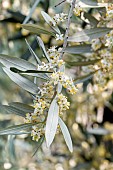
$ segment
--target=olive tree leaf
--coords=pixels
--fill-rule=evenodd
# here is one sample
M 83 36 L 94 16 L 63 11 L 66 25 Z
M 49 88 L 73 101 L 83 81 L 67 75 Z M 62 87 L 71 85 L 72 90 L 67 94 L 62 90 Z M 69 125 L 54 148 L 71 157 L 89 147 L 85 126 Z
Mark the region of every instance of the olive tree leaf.
M 37 84 L 35 84 L 26 78 L 21 76 L 22 75 L 20 75 L 16 73 L 12 73 L 14 72 L 10 71 L 10 69 L 4 67 L 3 69 L 5 73 L 9 76 L 12 81 L 14 81 L 14 82 L 25 90 L 33 94 L 37 94 L 38 90 L 38 87 L 35 85 Z
M 1 54 L 0 55 L 0 61 L 4 66 L 8 68 L 13 67 L 14 67 L 23 71 L 28 70 L 28 68 L 32 70 L 36 70 L 36 66 L 34 64 L 30 63 L 29 62 L 22 59 L 17 58 L 15 57 L 11 57 L 7 55 Z
M 97 0 L 79 0 L 82 2 L 87 5 L 92 6 L 98 6 L 98 4 Z
M 31 32 L 32 33 L 39 34 L 37 35 L 42 34 L 44 34 L 51 35 L 55 37 L 56 34 L 52 31 L 51 30 L 47 30 L 46 28 L 33 24 L 22 24 L 22 27 L 27 30 Z
M 41 12 L 41 13 L 43 17 L 48 24 L 57 34 L 61 34 L 61 33 L 59 29 L 56 25 L 56 23 L 46 12 L 42 11 Z
M 81 54 L 93 52 L 92 51 L 91 45 L 77 45 L 75 46 L 67 46 L 64 51 L 64 52 L 72 54 Z
M 61 93 L 62 89 L 62 84 L 59 82 L 57 86 L 57 92 L 58 94 Z
M 74 80 L 74 84 L 76 85 L 77 84 L 82 83 L 92 78 L 93 76 L 96 72 L 96 71 L 93 72 L 87 75 L 79 77 L 78 78 Z
M 85 29 L 81 31 L 76 32 L 74 36 L 73 34 L 73 36 L 68 38 L 68 41 L 71 42 L 79 42 L 90 41 L 94 39 L 99 38 L 105 35 L 110 31 L 113 29 L 109 28 L 101 27 L 103 28 L 97 28 Z
M 23 103 L 17 102 L 13 102 L 9 103 L 9 106 L 11 106 L 20 110 L 26 113 L 33 113 L 34 111 L 34 107 L 31 106 Z
M 16 108 L 12 106 L 4 105 L 0 105 L 0 109 L 6 110 L 5 111 L 9 114 L 15 114 L 22 117 L 26 117 L 26 113 L 28 112 L 25 112 L 20 109 Z
M 97 25 L 99 22 L 96 18 L 91 15 L 91 14 L 84 12 L 84 16 L 86 20 L 87 18 L 91 26 L 96 27 L 97 27 Z
M 16 160 L 16 155 L 14 141 L 14 135 L 9 135 L 8 138 L 7 144 L 8 156 L 10 157 L 10 161 L 14 163 Z
M 82 8 L 88 7 L 89 8 L 96 8 L 105 7 L 106 5 L 107 4 L 102 2 L 102 0 L 99 4 L 97 0 L 80 0 L 81 2 L 80 3 L 82 6 Z
M 33 157 L 41 146 L 44 141 L 45 137 L 44 135 L 38 140 L 37 145 L 37 147 L 35 151 L 32 156 Z
M 33 13 L 40 1 L 41 0 L 36 0 L 33 5 L 29 13 L 25 18 L 23 22 L 23 24 L 26 24 L 29 20 L 31 17 Z
M 59 120 L 58 121 L 62 132 L 66 143 L 71 153 L 72 151 L 73 153 L 73 147 L 71 137 L 67 127 L 61 118 L 59 116 Z
M 10 70 L 15 73 L 53 73 L 53 71 L 49 71 L 37 70 L 29 70 L 23 71 L 13 67 L 11 67 Z
M 50 59 L 46 51 L 44 44 L 42 40 L 38 35 L 36 38 L 38 43 L 44 54 L 48 61 L 49 63 L 50 61 Z
M 34 56 L 37 61 L 39 65 L 41 65 L 41 61 L 40 60 L 31 47 L 26 39 L 25 38 L 26 43 L 31 54 L 32 55 Z
M 83 66 L 92 65 L 98 62 L 99 61 L 101 60 L 99 59 L 95 59 L 97 60 L 85 61 L 73 62 L 75 61 L 71 62 L 65 61 L 71 66 Z
M 91 134 L 98 135 L 106 135 L 110 133 L 109 131 L 104 128 L 100 127 L 98 128 L 87 128 L 87 132 Z
M 16 134 L 15 133 L 20 131 L 23 130 L 28 129 L 26 128 L 30 128 L 34 125 L 32 123 L 28 123 L 26 124 L 22 124 L 9 127 L 2 130 L 0 130 L 0 135 L 5 135 L 14 134 L 12 133 Z
M 51 147 L 50 146 L 54 139 L 56 133 L 58 122 L 59 107 L 57 103 L 57 102 L 56 98 L 54 98 L 51 104 L 49 109 L 46 123 L 45 134 L 46 139 L 47 147 Z

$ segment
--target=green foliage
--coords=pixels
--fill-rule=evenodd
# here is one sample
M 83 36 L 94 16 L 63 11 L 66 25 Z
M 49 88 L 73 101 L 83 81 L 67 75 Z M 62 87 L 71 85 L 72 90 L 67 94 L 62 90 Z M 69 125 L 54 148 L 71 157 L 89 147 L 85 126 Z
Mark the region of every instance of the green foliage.
M 44 28 L 40 26 L 33 24 L 22 24 L 22 27 L 27 30 L 31 32 L 32 33 L 39 34 L 37 35 L 41 34 L 45 34 L 55 36 L 55 33 Z
M 68 41 L 71 42 L 81 42 L 90 41 L 94 39 L 99 38 L 105 35 L 113 29 L 109 28 L 106 28 L 102 27 L 104 28 L 93 28 L 77 32 L 76 33 L 76 34 L 71 37 L 68 38 Z
M 113 77 L 112 76 L 112 53 L 113 49 L 111 37 L 112 37 L 112 26 L 111 19 L 107 16 L 113 7 L 107 8 L 104 2 L 93 0 L 80 0 L 87 6 L 78 6 L 74 8 L 72 25 L 70 11 L 66 18 L 67 19 L 61 18 L 59 20 L 57 17 L 62 14 L 58 11 L 66 12 L 70 8 L 65 1 L 63 4 L 51 1 L 38 1 L 34 3 L 28 16 L 24 17 L 21 34 L 25 31 L 24 39 L 27 37 L 26 43 L 31 56 L 30 61 L 26 61 L 23 59 L 2 54 L 0 54 L 0 62 L 4 67 L 2 68 L 12 81 L 25 90 L 32 96 L 28 102 L 28 96 L 26 96 L 16 87 L 20 94 L 19 102 L 12 102 L 7 105 L 5 101 L 0 105 L 0 109 L 4 111 L 4 109 L 6 114 L 0 114 L 7 119 L 5 123 L 2 119 L 0 125 L 10 122 L 14 119 L 14 125 L 15 123 L 15 115 L 20 116 L 16 119 L 17 123 L 22 122 L 21 124 L 4 128 L 6 129 L 1 128 L 0 135 L 26 135 L 23 137 L 26 147 L 29 142 L 32 147 L 32 143 L 29 137 L 31 133 L 32 139 L 36 141 L 36 149 L 33 155 L 34 157 L 38 150 L 41 160 L 41 147 L 43 148 L 43 152 L 47 153 L 44 141 L 46 141 L 47 147 L 50 147 L 53 141 L 51 149 L 51 154 L 55 154 L 63 158 L 60 160 L 54 160 L 48 158 L 49 165 L 53 161 L 57 165 L 61 160 L 68 161 L 64 169 L 77 169 L 81 170 L 85 168 L 89 170 L 106 169 L 112 169 L 112 151 L 106 147 L 112 139 L 112 131 L 108 125 L 104 124 L 100 118 L 103 113 L 104 115 L 104 107 L 107 106 L 106 101 L 109 101 L 113 92 L 113 88 L 111 86 Z M 11 154 L 12 164 L 14 164 L 17 157 L 14 144 L 15 143 L 15 136 L 9 136 L 9 153 Z M 37 19 L 31 18 L 32 15 L 37 5 L 39 5 L 39 9 L 37 6 L 37 11 L 42 11 L 38 13 L 38 22 L 36 23 Z M 72 155 L 65 150 L 60 134 L 60 129 L 62 133 L 67 146 Z M 49 9 L 49 5 L 54 4 L 58 7 L 52 11 Z M 33 39 L 38 47 L 34 48 L 34 46 L 28 42 L 32 41 Z M 31 19 L 36 24 L 26 23 Z M 68 42 L 67 46 L 63 50 L 59 48 L 64 46 Z M 104 78 L 101 88 L 101 78 Z M 32 97 L 35 103 L 31 105 Z M 63 97 L 58 98 L 63 92 Z M 75 94 L 76 88 L 78 88 L 77 94 Z M 28 104 L 24 104 L 24 98 Z M 70 101 L 71 105 L 69 109 L 69 104 L 68 100 Z M 0 146 L 2 146 L 2 140 L 0 140 Z M 94 10 L 91 14 L 89 9 Z M 31 33 L 38 35 L 34 37 Z M 66 124 L 61 120 L 65 119 Z M 67 25 L 64 20 L 68 20 Z M 109 109 L 113 109 L 111 104 Z M 106 44 L 105 39 L 109 40 Z M 58 23 L 54 21 L 58 19 Z M 70 94 L 74 94 L 72 98 Z M 69 161 L 65 159 L 69 157 Z M 71 3 L 71 8 L 74 6 Z M 56 10 L 57 15 L 54 14 Z M 66 114 L 62 115 L 64 111 Z M 20 140 L 18 136 L 16 139 Z M 70 70 L 69 76 L 67 75 Z M 111 164 L 109 167 L 109 161 Z M 67 99 L 64 94 L 68 97 Z M 72 78 L 70 78 L 72 73 Z M 13 118 L 11 117 L 13 113 Z M 66 127 L 68 126 L 70 130 Z
M 49 109 L 48 114 L 47 120 L 46 123 L 45 135 L 47 144 L 48 148 L 49 147 L 53 141 L 53 140 L 55 136 L 58 124 L 58 119 L 59 107 L 57 103 L 57 100 L 54 98 Z
M 59 124 L 61 128 L 61 130 L 62 132 L 67 145 L 71 153 L 72 151 L 73 153 L 73 147 L 71 137 L 69 132 L 65 124 L 61 118 L 59 116 Z

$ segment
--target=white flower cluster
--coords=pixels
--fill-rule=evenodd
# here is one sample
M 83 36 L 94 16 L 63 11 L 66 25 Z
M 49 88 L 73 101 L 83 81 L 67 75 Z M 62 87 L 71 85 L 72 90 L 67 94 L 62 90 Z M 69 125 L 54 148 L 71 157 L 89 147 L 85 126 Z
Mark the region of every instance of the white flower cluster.
M 38 125 L 34 125 L 33 127 L 32 125 L 32 133 L 31 131 L 32 140 L 37 141 L 38 143 L 38 141 L 42 136 L 43 134 L 44 136 L 44 128 L 42 127 L 38 127 Z
M 60 14 L 55 14 L 55 17 L 54 15 L 53 19 L 56 23 L 57 24 L 61 23 L 59 22 L 64 22 L 67 18 L 67 14 L 63 13 L 58 13 Z
M 77 16 L 81 16 L 80 15 L 83 10 L 83 7 L 82 9 L 81 5 L 78 4 L 80 3 L 76 3 L 75 6 L 74 10 L 74 14 Z
M 57 101 L 60 107 L 60 112 L 59 110 L 60 116 L 62 116 L 64 111 L 68 109 L 69 109 L 70 104 L 71 103 L 67 101 L 67 97 L 65 96 L 61 93 L 62 94 L 58 94 L 57 97 Z
M 58 40 L 62 41 L 63 39 L 64 34 L 56 34 L 56 41 L 60 41 Z
M 99 40 L 101 39 L 94 39 L 93 41 L 92 39 L 92 44 L 91 45 L 93 50 L 96 51 L 101 48 L 102 44 L 103 43 Z
M 61 59 L 59 59 L 60 55 L 60 53 L 62 49 L 60 48 L 57 50 L 55 46 L 54 46 L 52 47 L 49 49 L 48 48 L 48 52 L 47 52 L 49 57 L 51 61 L 50 63 L 46 63 L 42 62 L 42 65 L 38 65 L 37 68 L 37 70 L 44 71 L 53 71 L 55 67 L 56 69 L 56 67 L 59 68 L 66 63 Z
M 111 31 L 110 32 L 110 33 L 106 35 L 106 36 L 105 39 L 106 37 L 106 42 L 105 46 L 106 46 L 111 49 L 113 48 L 113 30 Z
M 74 94 L 77 92 L 77 89 L 74 84 L 72 78 L 70 78 L 63 72 L 56 72 L 52 74 L 51 77 L 51 81 L 52 81 L 54 85 L 58 84 L 59 81 L 63 86 L 63 87 L 67 89 L 69 93 Z

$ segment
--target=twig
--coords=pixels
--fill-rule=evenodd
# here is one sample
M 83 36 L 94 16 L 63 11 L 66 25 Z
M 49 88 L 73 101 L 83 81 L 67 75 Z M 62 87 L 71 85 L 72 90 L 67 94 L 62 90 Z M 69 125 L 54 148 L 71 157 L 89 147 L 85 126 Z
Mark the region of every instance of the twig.
M 67 23 L 66 30 L 64 38 L 63 48 L 60 56 L 60 60 L 63 56 L 64 52 L 67 45 L 67 42 L 69 31 L 71 20 L 73 13 L 73 8 L 74 10 L 76 0 L 73 0 L 71 4 L 70 11 L 69 12 L 68 19 Z

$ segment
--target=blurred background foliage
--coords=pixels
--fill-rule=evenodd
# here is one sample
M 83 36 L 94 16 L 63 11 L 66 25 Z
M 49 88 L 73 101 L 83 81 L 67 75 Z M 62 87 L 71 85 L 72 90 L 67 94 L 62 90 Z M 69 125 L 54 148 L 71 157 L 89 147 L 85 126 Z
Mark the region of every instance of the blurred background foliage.
M 55 140 L 52 145 L 51 149 L 47 149 L 44 142 L 42 146 L 35 155 L 33 158 L 32 156 L 37 147 L 37 143 L 31 140 L 31 138 L 26 134 L 15 136 L 0 136 L 0 170 L 8 169 L 13 170 L 113 170 L 113 133 L 108 134 L 107 131 L 113 132 L 113 96 L 112 91 L 107 91 L 102 93 L 99 89 L 94 90 L 91 84 L 91 80 L 87 80 L 83 85 L 78 93 L 72 97 L 73 96 L 68 95 L 68 97 L 71 102 L 71 109 L 66 113 L 65 118 L 66 123 L 70 130 L 72 137 L 74 148 L 74 152 L 71 154 L 68 150 L 63 139 L 62 135 L 55 136 Z M 38 57 L 43 59 L 42 54 L 36 41 L 35 36 L 31 34 L 27 31 L 21 29 L 21 25 L 28 14 L 35 1 L 33 0 L 25 1 L 19 0 L 0 0 L 0 53 L 8 54 L 9 56 L 13 56 L 25 59 L 34 62 L 33 58 L 28 51 L 27 46 L 25 42 L 25 38 L 29 41 L 32 47 L 35 51 L 37 53 Z M 26 92 L 13 83 L 3 71 L 0 66 L 0 104 L 7 104 L 11 102 L 21 102 L 32 105 L 32 100 L 30 95 Z M 45 27 L 49 27 L 45 23 L 40 13 L 41 9 L 47 12 L 52 15 L 56 12 L 57 13 L 63 10 L 67 11 L 68 9 L 66 5 L 62 5 L 57 8 L 53 7 L 59 2 L 54 0 L 42 0 L 36 8 L 30 20 L 31 23 L 36 23 Z M 23 119 L 18 116 L 7 114 L 1 108 L 0 113 L 0 129 L 10 125 L 23 123 Z M 54 39 L 47 35 L 40 35 L 46 46 L 48 49 L 51 45 L 55 45 Z M 74 17 L 73 19 L 78 24 L 85 28 L 88 25 L 79 18 Z M 67 73 L 70 70 L 70 74 L 79 74 L 79 67 L 71 69 L 67 65 Z M 89 125 L 98 129 L 92 132 L 92 130 L 86 131 L 86 127 Z M 113 82 L 111 81 L 109 86 L 112 86 Z M 72 32 L 74 29 L 73 24 L 72 26 Z M 64 30 L 62 27 L 62 33 Z

